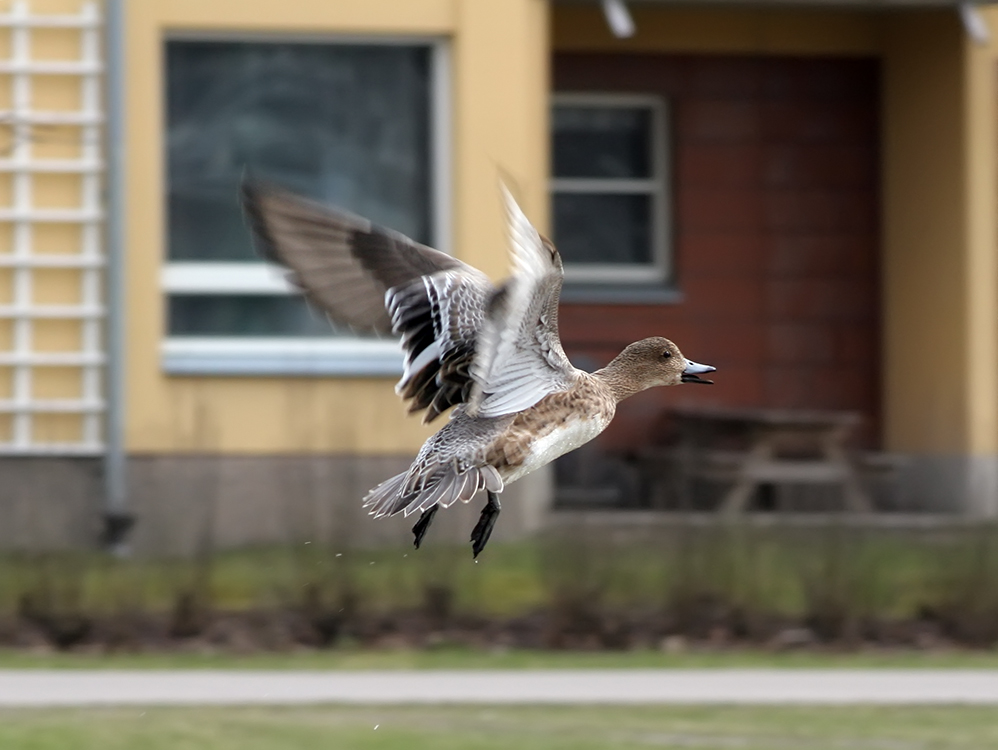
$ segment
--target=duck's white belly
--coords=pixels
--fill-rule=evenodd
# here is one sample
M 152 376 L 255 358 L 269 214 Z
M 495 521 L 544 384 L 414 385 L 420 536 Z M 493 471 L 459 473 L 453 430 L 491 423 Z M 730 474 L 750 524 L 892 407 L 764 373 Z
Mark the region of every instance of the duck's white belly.
M 596 418 L 578 418 L 556 427 L 545 435 L 539 436 L 532 441 L 530 450 L 525 460 L 508 475 L 503 477 L 507 484 L 546 465 L 555 459 L 577 448 L 593 439 L 605 429 L 610 420 Z

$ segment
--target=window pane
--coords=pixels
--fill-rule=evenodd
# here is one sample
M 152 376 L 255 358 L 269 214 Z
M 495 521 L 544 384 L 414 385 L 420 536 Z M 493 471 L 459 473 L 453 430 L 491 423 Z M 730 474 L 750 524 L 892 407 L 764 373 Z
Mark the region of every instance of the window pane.
M 553 164 L 555 178 L 646 178 L 652 175 L 652 113 L 648 108 L 596 107 L 556 105 L 553 115 Z
M 637 194 L 591 194 L 561 193 L 554 196 L 553 206 L 555 240 L 565 263 L 634 264 L 648 264 L 652 262 L 652 196 Z
M 236 295 L 171 295 L 169 301 L 169 329 L 172 334 L 183 336 L 332 336 L 335 332 L 328 320 L 320 313 L 309 307 L 302 298 L 294 296 Z
M 337 204 L 424 242 L 431 242 L 431 179 L 429 161 L 429 48 L 422 46 L 313 44 L 301 43 L 173 41 L 167 43 L 167 153 L 169 185 L 169 258 L 175 260 L 256 260 L 238 205 L 238 184 L 245 171 L 277 182 L 312 197 Z

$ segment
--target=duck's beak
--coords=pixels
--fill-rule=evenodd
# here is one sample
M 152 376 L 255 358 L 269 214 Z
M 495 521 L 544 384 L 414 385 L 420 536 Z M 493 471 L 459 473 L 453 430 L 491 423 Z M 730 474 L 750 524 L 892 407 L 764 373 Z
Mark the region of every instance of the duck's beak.
M 681 381 L 685 383 L 690 383 L 713 384 L 712 380 L 702 378 L 698 375 L 715 371 L 716 367 L 696 363 L 687 359 L 685 368 L 681 376 Z

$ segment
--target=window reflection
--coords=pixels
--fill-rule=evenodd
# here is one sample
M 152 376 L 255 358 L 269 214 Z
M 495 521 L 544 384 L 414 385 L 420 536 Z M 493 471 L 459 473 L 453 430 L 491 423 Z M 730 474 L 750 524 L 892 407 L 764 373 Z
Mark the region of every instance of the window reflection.
M 328 336 L 334 333 L 329 321 L 320 312 L 310 309 L 298 296 L 256 295 L 187 295 L 173 294 L 169 301 L 169 326 L 173 334 L 183 336 L 244 336 L 259 337 L 295 335 L 300 336 Z
M 238 203 L 238 185 L 246 171 L 316 199 L 343 207 L 428 244 L 432 244 L 430 144 L 430 48 L 424 45 L 334 44 L 171 40 L 166 45 L 167 92 L 168 256 L 171 261 L 225 261 L 258 262 Z M 191 336 L 199 325 L 218 335 L 315 335 L 314 319 L 300 299 L 277 300 L 245 295 L 225 301 L 225 295 L 239 290 L 221 290 L 198 301 L 196 295 L 183 295 L 170 302 L 170 333 Z M 206 319 L 198 321 L 184 310 L 196 309 Z M 268 316 L 275 316 L 272 326 L 263 322 Z
M 604 108 L 580 106 L 557 106 L 553 115 L 553 156 L 554 176 L 562 178 L 642 178 L 651 176 L 652 168 L 651 140 L 652 118 L 649 109 L 635 108 Z

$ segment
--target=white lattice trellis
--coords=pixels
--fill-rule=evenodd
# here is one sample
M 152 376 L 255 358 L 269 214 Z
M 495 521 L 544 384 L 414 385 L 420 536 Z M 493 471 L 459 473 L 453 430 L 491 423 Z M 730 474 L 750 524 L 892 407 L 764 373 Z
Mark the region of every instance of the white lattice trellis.
M 11 227 L 11 253 L 0 255 L 0 269 L 8 269 L 13 278 L 9 304 L 0 304 L 0 318 L 12 321 L 11 348 L 0 351 L 0 367 L 12 369 L 10 398 L 0 399 L 0 414 L 11 415 L 10 434 L 0 436 L 0 454 L 99 454 L 103 452 L 102 423 L 105 410 L 102 373 L 105 361 L 102 340 L 104 310 L 102 284 L 104 257 L 102 242 L 102 164 L 101 39 L 102 21 L 97 3 L 84 3 L 77 15 L 33 15 L 27 2 L 13 2 L 8 13 L 0 15 L 0 30 L 10 31 L 9 59 L 0 59 L 0 75 L 10 80 L 10 109 L 0 110 L 0 125 L 10 129 L 10 154 L 0 160 L 0 173 L 11 175 L 11 204 L 0 207 L 0 222 Z M 33 108 L 33 82 L 41 76 L 70 76 L 79 80 L 78 109 L 46 111 Z M 36 270 L 63 269 L 77 272 L 80 287 L 78 304 L 40 304 L 35 301 Z M 79 205 L 59 208 L 37 207 L 34 181 L 39 174 L 79 176 Z M 39 28 L 73 30 L 79 35 L 77 60 L 36 60 L 32 54 L 32 34 Z M 39 351 L 35 344 L 35 322 L 41 319 L 75 321 L 80 325 L 79 346 L 70 351 Z M 35 155 L 36 130 L 46 126 L 74 126 L 79 134 L 77 158 L 40 158 Z M 54 367 L 74 369 L 80 378 L 78 398 L 39 398 L 34 395 L 35 372 Z M 68 247 L 60 254 L 34 252 L 35 229 L 39 225 L 70 224 L 80 227 L 78 248 Z M 76 415 L 81 422 L 78 439 L 54 441 L 38 433 L 35 416 L 42 414 Z

